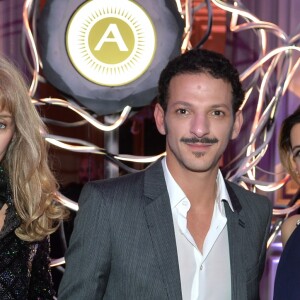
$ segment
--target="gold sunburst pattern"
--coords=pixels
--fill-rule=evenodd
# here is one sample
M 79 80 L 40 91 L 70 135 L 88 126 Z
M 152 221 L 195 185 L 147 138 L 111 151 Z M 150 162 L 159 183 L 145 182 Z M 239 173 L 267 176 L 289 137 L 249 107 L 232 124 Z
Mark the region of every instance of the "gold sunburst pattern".
M 87 1 L 76 10 L 69 22 L 66 33 L 66 47 L 68 55 L 74 67 L 82 76 L 90 81 L 100 85 L 109 86 L 119 86 L 130 83 L 140 77 L 147 70 L 151 63 L 155 53 L 156 47 L 156 35 L 154 27 L 150 18 L 142 7 L 131 1 L 117 0 L 113 1 Z

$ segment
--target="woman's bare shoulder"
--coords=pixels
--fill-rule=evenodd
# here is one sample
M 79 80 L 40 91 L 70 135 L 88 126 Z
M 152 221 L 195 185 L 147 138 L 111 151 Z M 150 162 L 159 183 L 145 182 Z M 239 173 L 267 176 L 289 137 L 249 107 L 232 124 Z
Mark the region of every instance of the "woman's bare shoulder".
M 298 226 L 297 222 L 299 221 L 300 223 L 300 214 L 296 214 L 298 215 L 294 215 L 286 219 L 283 224 L 281 230 L 281 236 L 283 247 L 285 246 L 287 241 L 296 227 Z

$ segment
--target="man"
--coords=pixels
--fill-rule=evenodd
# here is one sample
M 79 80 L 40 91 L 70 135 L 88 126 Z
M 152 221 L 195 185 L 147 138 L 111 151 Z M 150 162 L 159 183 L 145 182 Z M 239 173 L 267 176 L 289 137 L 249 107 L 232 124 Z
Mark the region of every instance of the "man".
M 79 210 L 69 248 L 66 255 L 66 269 L 59 292 L 59 299 L 118 299 L 122 300 L 175 299 L 237 299 L 259 299 L 259 283 L 264 267 L 267 241 L 271 217 L 271 204 L 265 197 L 257 195 L 223 179 L 218 163 L 229 141 L 238 136 L 242 123 L 242 112 L 238 110 L 245 96 L 236 69 L 222 55 L 206 50 L 191 50 L 170 62 L 160 75 L 158 102 L 154 114 L 157 127 L 160 133 L 166 135 L 166 157 L 156 162 L 144 171 L 115 179 L 95 182 L 86 185 L 79 200 Z

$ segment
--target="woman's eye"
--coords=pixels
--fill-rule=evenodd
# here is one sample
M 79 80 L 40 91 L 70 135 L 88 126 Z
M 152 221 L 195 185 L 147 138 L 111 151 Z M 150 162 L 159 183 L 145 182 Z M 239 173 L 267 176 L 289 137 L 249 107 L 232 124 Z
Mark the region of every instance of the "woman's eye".
M 299 159 L 300 155 L 300 150 L 297 150 L 293 155 L 294 158 L 298 157 Z
M 2 123 L 0 123 L 0 129 L 5 129 L 6 127 L 6 125 Z

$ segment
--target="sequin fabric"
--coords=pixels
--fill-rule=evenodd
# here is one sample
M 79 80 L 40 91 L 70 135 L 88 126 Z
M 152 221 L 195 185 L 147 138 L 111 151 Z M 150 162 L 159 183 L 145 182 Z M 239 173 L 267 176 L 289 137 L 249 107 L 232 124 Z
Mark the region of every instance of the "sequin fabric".
M 49 237 L 39 242 L 26 242 L 19 239 L 14 233 L 15 229 L 19 226 L 20 222 L 19 218 L 14 208 L 9 186 L 6 181 L 6 177 L 2 167 L 0 165 L 0 194 L 5 196 L 5 202 L 8 206 L 3 227 L 0 232 L 0 300 L 42 300 L 53 299 L 54 293 L 52 286 L 52 280 L 49 266 L 50 262 L 49 252 L 50 248 Z

